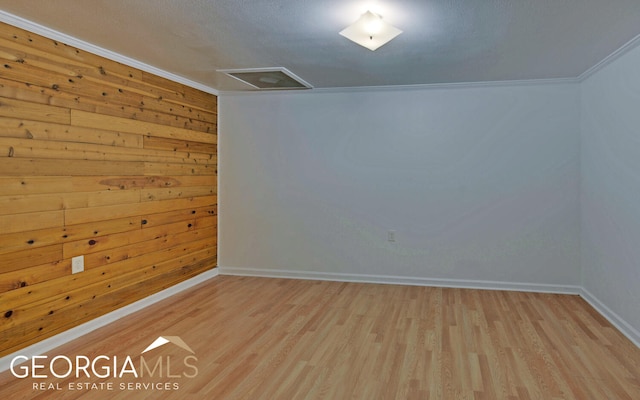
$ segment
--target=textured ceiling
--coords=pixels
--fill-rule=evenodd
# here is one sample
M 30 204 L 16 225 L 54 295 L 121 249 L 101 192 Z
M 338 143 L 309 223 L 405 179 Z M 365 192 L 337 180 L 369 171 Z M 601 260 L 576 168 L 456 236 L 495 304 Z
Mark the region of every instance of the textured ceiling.
M 317 88 L 496 81 L 577 77 L 640 33 L 640 0 L 399 0 L 377 1 L 312 0 L 0 0 L 0 9 L 17 16 L 219 90 L 248 90 L 252 88 L 215 71 L 219 69 L 285 67 Z M 373 53 L 337 34 L 368 8 L 380 13 L 386 21 L 405 32 Z

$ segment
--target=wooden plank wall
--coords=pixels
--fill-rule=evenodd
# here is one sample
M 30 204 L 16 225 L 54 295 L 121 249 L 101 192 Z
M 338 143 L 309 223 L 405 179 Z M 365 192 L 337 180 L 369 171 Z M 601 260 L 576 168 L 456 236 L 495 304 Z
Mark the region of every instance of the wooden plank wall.
M 214 96 L 5 24 L 0 24 L 0 357 L 159 291 L 216 266 L 217 210 L 217 100 Z M 71 275 L 71 258 L 81 255 L 85 256 L 85 272 Z

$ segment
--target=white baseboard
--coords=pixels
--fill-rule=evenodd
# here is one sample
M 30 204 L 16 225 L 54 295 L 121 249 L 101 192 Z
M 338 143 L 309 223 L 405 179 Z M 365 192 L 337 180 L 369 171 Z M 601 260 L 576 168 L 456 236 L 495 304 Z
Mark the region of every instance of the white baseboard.
M 76 327 L 30 346 L 15 353 L 0 358 L 0 372 L 8 370 L 12 359 L 19 354 L 29 357 L 46 353 L 68 342 L 173 295 L 219 275 L 253 276 L 262 277 L 319 280 L 350 282 L 390 284 L 496 290 L 524 291 L 533 292 L 569 294 L 578 294 L 583 298 L 637 346 L 640 347 L 640 333 L 588 291 L 580 286 L 568 285 L 556 285 L 491 281 L 447 279 L 441 279 L 401 276 L 313 272 L 286 270 L 227 267 L 220 266 L 190 279 L 143 299 Z
M 640 348 L 640 332 L 629 324 L 617 314 L 614 312 L 587 290 L 585 288 L 581 288 L 580 295 L 586 301 L 613 325 L 639 348 Z
M 322 272 L 313 272 L 275 269 L 265 269 L 230 267 L 218 266 L 221 275 L 251 276 L 262 277 L 321 280 L 348 282 L 394 284 L 405 285 L 461 288 L 518 291 L 566 294 L 580 294 L 581 286 L 567 285 L 560 285 L 508 282 L 476 280 L 442 279 L 405 276 L 336 273 Z
M 219 275 L 219 268 L 214 268 L 198 275 L 138 301 L 113 311 L 83 324 L 41 341 L 18 351 L 12 354 L 0 358 L 0 372 L 8 370 L 12 359 L 18 355 L 23 355 L 30 358 L 35 355 L 41 355 L 77 338 L 126 316 L 196 285 Z
M 576 285 L 557 285 L 474 280 L 439 279 L 416 277 L 380 275 L 352 274 L 285 270 L 230 267 L 219 266 L 220 275 L 253 276 L 260 277 L 320 280 L 367 283 L 397 284 L 406 285 L 480 289 L 535 292 L 579 295 L 601 314 L 624 335 L 640 348 L 640 333 L 623 319 L 610 309 L 583 287 Z

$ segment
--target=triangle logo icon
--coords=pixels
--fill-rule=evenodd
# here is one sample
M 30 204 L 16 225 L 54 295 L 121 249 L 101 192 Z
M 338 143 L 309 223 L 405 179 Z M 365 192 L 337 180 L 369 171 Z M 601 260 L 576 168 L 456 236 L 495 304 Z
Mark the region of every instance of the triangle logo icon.
M 180 337 L 176 336 L 160 336 L 149 345 L 141 354 L 145 353 L 149 351 L 162 346 L 168 343 L 172 343 L 177 346 L 183 349 L 188 351 L 193 354 L 195 353 Z

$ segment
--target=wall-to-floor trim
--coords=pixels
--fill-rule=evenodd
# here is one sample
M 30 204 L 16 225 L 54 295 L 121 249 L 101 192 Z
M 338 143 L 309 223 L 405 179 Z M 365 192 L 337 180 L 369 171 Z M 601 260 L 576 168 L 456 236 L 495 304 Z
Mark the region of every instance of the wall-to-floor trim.
M 595 309 L 639 348 L 640 348 L 640 332 L 630 325 L 622 318 L 603 303 L 596 297 L 582 286 L 580 293 L 581 297 L 591 305 Z
M 0 358 L 0 372 L 8 370 L 11 364 L 11 360 L 18 355 L 22 355 L 30 358 L 35 355 L 41 355 L 97 329 L 114 322 L 126 316 L 192 287 L 203 282 L 219 275 L 219 268 L 214 268 L 145 298 L 75 327 L 49 338 L 43 340 L 9 355 Z
M 170 80 L 211 94 L 218 95 L 218 91 L 212 87 L 202 84 L 142 62 L 107 49 L 92 44 L 69 35 L 44 26 L 4 11 L 0 9 L 0 21 L 5 23 L 28 31 L 50 39 L 55 40 L 74 47 L 106 58 Z
M 522 291 L 548 293 L 571 294 L 579 294 L 582 287 L 571 285 L 559 285 L 492 281 L 476 280 L 444 279 L 404 276 L 356 274 L 298 271 L 274 269 L 264 269 L 229 267 L 219 266 L 220 275 L 253 276 L 260 277 L 283 278 L 333 281 L 367 283 L 373 283 L 441 287 L 496 290 Z
M 373 275 L 315 272 L 269 269 L 244 268 L 220 266 L 190 279 L 143 299 L 50 338 L 44 340 L 10 355 L 0 358 L 0 372 L 8 370 L 12 359 L 19 354 L 29 357 L 43 354 L 99 328 L 114 322 L 117 320 L 219 275 L 251 276 L 260 277 L 336 281 L 345 282 L 372 283 L 461 288 L 492 290 L 502 290 L 568 294 L 579 295 L 638 347 L 640 347 L 640 333 L 588 291 L 582 287 L 573 285 L 559 285 L 490 281 L 447 279 L 439 279 L 415 277 L 382 275 Z
M 380 275 L 370 275 L 299 271 L 271 269 L 244 268 L 219 266 L 220 275 L 253 276 L 260 277 L 321 280 L 367 283 L 398 284 L 405 285 L 444 287 L 478 289 L 520 291 L 579 295 L 638 347 L 640 348 L 640 333 L 583 287 L 576 285 L 561 285 L 471 280 L 447 279 L 439 279 L 416 277 Z

